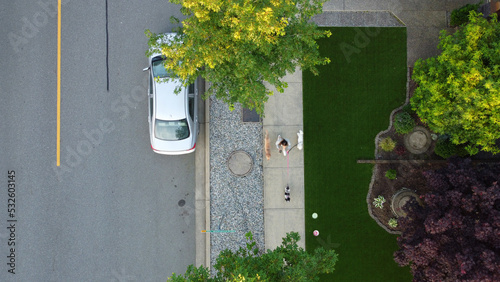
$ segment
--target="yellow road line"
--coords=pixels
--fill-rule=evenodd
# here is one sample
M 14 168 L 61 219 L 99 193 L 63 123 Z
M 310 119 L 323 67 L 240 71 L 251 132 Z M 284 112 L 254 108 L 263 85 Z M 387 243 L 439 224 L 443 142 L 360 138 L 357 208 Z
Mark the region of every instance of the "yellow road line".
M 61 63 L 61 0 L 58 0 L 58 19 L 57 42 L 57 142 L 57 149 L 56 147 L 57 153 L 57 161 L 56 159 L 57 166 L 60 166 L 60 113 L 61 95 L 60 91 L 61 81 L 60 83 L 61 73 L 60 69 Z

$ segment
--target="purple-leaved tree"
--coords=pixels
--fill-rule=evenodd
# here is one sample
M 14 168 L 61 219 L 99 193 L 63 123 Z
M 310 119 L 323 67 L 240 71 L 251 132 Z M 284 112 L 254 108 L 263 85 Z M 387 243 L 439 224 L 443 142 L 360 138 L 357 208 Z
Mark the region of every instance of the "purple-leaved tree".
M 404 208 L 407 213 L 407 217 L 397 219 L 403 234 L 397 239 L 400 249 L 394 253 L 395 261 L 401 266 L 410 265 L 415 281 L 500 281 L 500 165 L 483 165 L 473 166 L 470 160 L 452 159 L 446 168 L 440 170 L 426 172 L 425 176 L 432 191 L 422 196 L 423 206 L 419 205 L 415 200 L 410 201 Z

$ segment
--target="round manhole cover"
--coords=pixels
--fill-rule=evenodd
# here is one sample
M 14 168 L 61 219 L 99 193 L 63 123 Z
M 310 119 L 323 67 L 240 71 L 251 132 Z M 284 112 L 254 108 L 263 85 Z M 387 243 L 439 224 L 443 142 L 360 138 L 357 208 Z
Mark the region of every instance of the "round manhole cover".
M 230 172 L 237 176 L 244 176 L 248 174 L 252 170 L 253 166 L 253 160 L 249 154 L 243 151 L 234 151 L 229 157 L 227 161 L 228 169 L 229 167 Z
M 429 131 L 425 128 L 421 126 L 416 126 L 413 131 L 405 135 L 404 142 L 405 146 L 411 153 L 416 154 L 420 154 L 426 152 L 429 148 L 431 144 L 432 140 Z

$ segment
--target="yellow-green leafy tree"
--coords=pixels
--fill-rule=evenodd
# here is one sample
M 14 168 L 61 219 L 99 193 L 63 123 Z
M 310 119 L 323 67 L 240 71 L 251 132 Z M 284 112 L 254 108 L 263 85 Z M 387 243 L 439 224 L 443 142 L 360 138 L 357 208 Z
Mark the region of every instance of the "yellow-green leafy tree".
M 149 41 L 150 51 L 160 52 L 169 59 L 164 64 L 187 85 L 193 82 L 200 75 L 212 84 L 207 92 L 226 102 L 232 110 L 235 103 L 239 103 L 262 114 L 264 104 L 273 92 L 266 87 L 265 82 L 275 87 L 278 92 L 283 92 L 288 85 L 281 80 L 288 72 L 294 72 L 297 67 L 310 70 L 315 74 L 319 73 L 314 66 L 329 63 L 330 59 L 320 57 L 316 39 L 331 35 L 329 31 L 319 30 L 316 24 L 310 21 L 311 17 L 321 12 L 324 0 L 170 0 L 171 2 L 182 5 L 181 12 L 186 16 L 178 30 L 178 36 L 170 43 L 157 43 L 161 35 L 146 31 Z
M 189 266 L 185 274 L 172 274 L 168 281 L 180 282 L 193 281 L 210 281 L 214 282 L 225 281 L 271 281 L 275 282 L 286 281 L 319 281 L 319 275 L 322 274 L 332 273 L 335 269 L 335 265 L 338 260 L 338 254 L 333 250 L 326 250 L 321 247 L 317 248 L 313 251 L 309 252 L 298 246 L 300 235 L 296 232 L 287 233 L 282 240 L 282 244 L 273 250 L 268 250 L 262 253 L 258 248 L 251 232 L 246 233 L 247 242 L 245 247 L 241 247 L 235 252 L 228 249 L 222 250 L 216 260 L 214 267 L 216 274 L 212 276 L 208 268 L 201 266 L 199 267 Z
M 480 150 L 499 154 L 500 149 L 495 143 L 500 137 L 500 25 L 495 14 L 489 21 L 480 14 L 472 11 L 469 17 L 469 23 L 450 35 L 442 31 L 438 48 L 442 50 L 439 56 L 416 62 L 412 78 L 419 84 L 411 100 L 411 105 L 421 119 L 435 132 L 449 135 L 451 142 L 457 145 L 465 145 L 468 152 L 473 155 Z

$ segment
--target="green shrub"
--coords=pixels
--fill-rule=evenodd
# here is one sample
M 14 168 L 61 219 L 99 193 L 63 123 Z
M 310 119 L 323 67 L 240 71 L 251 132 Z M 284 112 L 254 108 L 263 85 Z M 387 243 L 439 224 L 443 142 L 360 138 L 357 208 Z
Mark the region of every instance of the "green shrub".
M 481 5 L 482 1 L 476 4 L 467 4 L 463 6 L 460 8 L 453 10 L 451 14 L 450 23 L 451 26 L 459 26 L 465 24 L 469 22 L 469 15 L 470 11 L 477 11 Z
M 445 159 L 448 159 L 449 157 L 457 155 L 462 157 L 467 155 L 468 153 L 464 146 L 456 145 L 451 142 L 451 140 L 447 139 L 438 139 L 434 150 L 435 154 Z
M 477 149 L 474 153 L 470 153 L 472 152 L 472 148 L 470 152 L 467 148 L 468 146 L 458 145 L 457 148 L 456 155 L 461 156 L 459 157 L 472 156 L 478 153 L 479 151 L 479 149 Z
M 381 149 L 387 152 L 388 152 L 392 151 L 395 147 L 396 146 L 396 142 L 394 141 L 389 137 L 388 137 L 381 140 L 379 145 Z
M 393 218 L 392 218 L 388 221 L 388 225 L 393 228 L 396 228 L 398 224 L 397 221 L 397 219 Z
M 471 156 L 475 155 L 479 153 L 479 148 L 476 146 L 470 145 L 470 144 L 464 147 L 465 152 L 463 152 L 463 156 L 467 155 L 468 153 Z
M 383 206 L 383 205 L 386 201 L 384 197 L 380 195 L 376 198 L 375 198 L 373 203 L 375 207 L 381 208 L 382 210 Z
M 410 103 L 407 104 L 402 107 L 402 111 L 407 113 L 410 114 L 410 115 L 415 113 L 415 112 L 412 108 Z
M 415 124 L 415 122 L 409 113 L 405 112 L 399 112 L 395 117 L 394 125 L 396 132 L 400 134 L 404 134 L 408 133 L 414 128 Z
M 456 146 L 446 139 L 445 140 L 441 139 L 436 143 L 435 149 L 434 150 L 435 154 L 445 159 L 447 159 L 455 154 Z
M 389 169 L 391 170 L 387 170 L 385 174 L 385 177 L 392 180 L 397 178 L 397 174 L 395 169 Z

